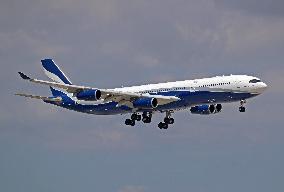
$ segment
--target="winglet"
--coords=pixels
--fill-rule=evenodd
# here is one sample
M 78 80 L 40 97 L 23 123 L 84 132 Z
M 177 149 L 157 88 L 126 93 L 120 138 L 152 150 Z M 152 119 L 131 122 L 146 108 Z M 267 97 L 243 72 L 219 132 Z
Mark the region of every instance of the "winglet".
M 20 75 L 22 79 L 26 80 L 30 80 L 31 78 L 24 74 L 25 73 L 19 72 L 18 72 Z

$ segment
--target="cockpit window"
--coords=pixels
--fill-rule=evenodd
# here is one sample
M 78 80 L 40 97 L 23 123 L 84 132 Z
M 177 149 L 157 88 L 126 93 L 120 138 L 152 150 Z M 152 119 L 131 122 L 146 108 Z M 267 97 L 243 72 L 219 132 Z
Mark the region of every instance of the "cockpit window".
M 249 83 L 253 83 L 262 82 L 258 79 L 253 79 L 249 81 Z

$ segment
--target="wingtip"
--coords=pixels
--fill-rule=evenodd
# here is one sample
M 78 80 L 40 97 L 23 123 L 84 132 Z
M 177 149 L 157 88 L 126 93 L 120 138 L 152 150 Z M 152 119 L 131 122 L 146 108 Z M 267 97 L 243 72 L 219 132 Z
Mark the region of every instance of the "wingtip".
M 18 72 L 22 79 L 27 80 L 29 80 L 32 79 L 23 73 L 22 72 Z
M 23 94 L 19 93 L 14 93 L 15 96 L 23 96 Z

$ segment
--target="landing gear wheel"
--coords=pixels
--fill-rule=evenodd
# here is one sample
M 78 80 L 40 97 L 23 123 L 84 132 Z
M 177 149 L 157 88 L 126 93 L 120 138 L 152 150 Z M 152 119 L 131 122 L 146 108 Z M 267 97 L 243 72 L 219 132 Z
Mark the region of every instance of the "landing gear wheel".
M 141 121 L 142 118 L 141 115 L 137 115 L 136 118 L 137 121 Z
M 164 117 L 164 122 L 167 124 L 174 124 L 174 120 L 175 119 L 171 118 L 166 117 L 165 119 Z
M 129 125 L 134 126 L 135 126 L 135 121 L 132 120 L 131 124 Z
M 246 108 L 242 106 L 240 107 L 239 108 L 239 112 L 245 112 L 246 110 Z
M 166 117 L 165 116 L 164 121 L 165 123 L 169 124 L 170 118 Z
M 134 120 L 138 119 L 137 118 L 137 114 L 135 113 L 134 113 L 131 115 L 131 119 Z
M 135 125 L 135 121 L 131 119 L 126 119 L 125 122 L 126 125 L 134 126 Z
M 131 120 L 136 121 L 134 120 L 139 121 L 141 120 L 141 115 L 139 115 L 135 113 L 134 112 L 131 116 Z
M 125 122 L 126 125 L 130 125 L 132 121 L 131 119 L 126 119 Z
M 159 128 L 162 129 L 168 129 L 168 124 L 163 122 L 160 122 L 158 125 Z
M 151 123 L 151 118 L 147 117 L 143 117 L 142 120 L 144 123 Z

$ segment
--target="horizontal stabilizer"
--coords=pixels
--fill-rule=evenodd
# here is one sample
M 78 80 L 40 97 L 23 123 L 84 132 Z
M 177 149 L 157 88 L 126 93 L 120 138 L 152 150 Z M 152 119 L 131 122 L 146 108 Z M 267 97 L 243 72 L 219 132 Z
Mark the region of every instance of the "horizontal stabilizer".
M 20 93 L 18 93 L 14 95 L 19 96 L 35 99 L 40 99 L 46 101 L 51 101 L 58 102 L 62 101 L 62 98 L 60 97 L 52 97 L 38 96 L 26 94 Z

